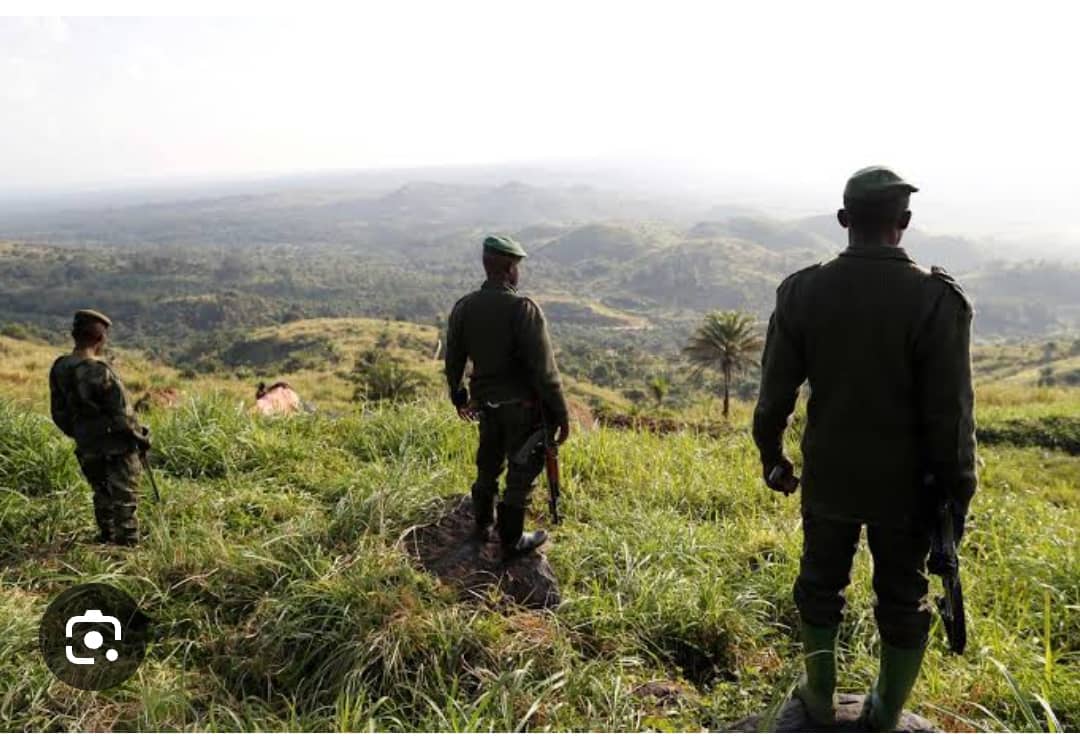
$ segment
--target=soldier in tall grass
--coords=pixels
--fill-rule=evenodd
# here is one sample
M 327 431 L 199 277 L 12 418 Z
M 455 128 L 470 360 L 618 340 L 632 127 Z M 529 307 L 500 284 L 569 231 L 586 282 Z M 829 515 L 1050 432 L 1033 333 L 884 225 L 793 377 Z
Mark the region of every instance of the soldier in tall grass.
M 480 437 L 476 460 L 477 478 L 471 490 L 477 537 L 486 541 L 491 524 L 496 521 L 495 510 L 500 475 L 507 469 L 505 496 L 498 505 L 497 528 L 506 555 L 522 555 L 540 546 L 547 540 L 545 531 L 524 533 L 524 517 L 536 479 L 545 466 L 542 454 L 530 453 L 522 460 L 519 451 L 542 421 L 559 432 L 556 439 L 561 444 L 569 435 L 568 410 L 543 313 L 531 299 L 518 294 L 519 264 L 527 254 L 515 240 L 495 235 L 483 241 L 483 263 L 487 278 L 482 287 L 457 301 L 448 321 L 445 369 L 452 401 L 464 420 L 480 419 Z M 468 390 L 462 385 L 467 361 L 473 364 Z
M 835 720 L 835 645 L 852 563 L 863 524 L 874 561 L 875 613 L 882 642 L 880 674 L 866 702 L 865 727 L 885 731 L 894 729 L 920 669 L 929 629 L 927 565 L 933 513 L 946 499 L 957 516 L 953 523 L 959 537 L 976 483 L 970 344 L 971 308 L 961 288 L 942 268 L 921 269 L 898 244 L 910 220 L 909 197 L 916 189 L 887 168 L 870 166 L 849 178 L 838 220 L 849 233 L 849 248 L 829 262 L 794 273 L 780 285 L 763 355 L 761 389 L 754 417 L 754 433 L 768 486 L 780 492 L 793 493 L 799 481 L 783 451 L 782 436 L 804 379 L 811 390 L 802 445 L 804 462 L 802 502 L 804 549 L 794 595 L 801 617 L 806 670 L 798 692 L 813 720 L 826 725 Z
M 102 358 L 112 321 L 106 316 L 94 310 L 80 310 L 75 315 L 71 334 L 75 343 L 73 352 L 59 357 L 52 366 L 49 376 L 52 418 L 61 431 L 75 440 L 77 460 L 93 491 L 93 501 L 100 542 L 131 546 L 137 544 L 139 536 L 136 514 L 137 489 L 141 471 L 139 453 L 149 449 L 149 430 L 137 422 L 120 377 Z

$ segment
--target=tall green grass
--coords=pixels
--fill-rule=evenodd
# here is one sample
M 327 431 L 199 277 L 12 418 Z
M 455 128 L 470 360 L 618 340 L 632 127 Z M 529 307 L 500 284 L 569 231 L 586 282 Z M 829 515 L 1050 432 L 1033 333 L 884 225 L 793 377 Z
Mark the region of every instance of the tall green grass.
M 565 524 L 555 529 L 547 552 L 562 585 L 563 605 L 553 613 L 520 612 L 459 598 L 456 592 L 416 569 L 396 541 L 408 527 L 428 520 L 470 485 L 476 432 L 439 403 L 362 407 L 341 417 L 307 416 L 280 421 L 253 417 L 225 395 L 208 394 L 151 417 L 162 503 L 145 494 L 139 511 L 146 538 L 135 550 L 112 550 L 89 544 L 94 533 L 89 494 L 66 441 L 41 414 L 7 403 L 0 411 L 0 730 L 320 730 L 715 729 L 781 701 L 797 672 L 799 651 L 792 636 L 798 618 L 790 594 L 800 551 L 799 502 L 764 490 L 751 440 L 738 425 L 719 439 L 685 433 L 662 437 L 604 429 L 576 435 L 563 451 Z M 1080 523 L 1080 460 L 1064 453 L 1022 445 L 983 445 L 982 482 L 963 551 L 971 633 L 971 652 L 961 659 L 946 654 L 937 630 L 912 705 L 948 729 L 1080 729 L 1080 568 L 1074 534 Z M 128 683 L 102 694 L 79 693 L 53 681 L 36 652 L 36 623 L 49 600 L 66 586 L 81 581 L 109 581 L 132 593 L 155 622 L 156 639 L 146 663 Z M 860 552 L 842 635 L 842 689 L 865 690 L 876 671 L 876 629 L 872 618 L 868 555 Z M 635 689 L 655 679 L 680 683 L 676 702 L 662 702 Z M 547 509 L 538 497 L 534 516 L 541 525 Z

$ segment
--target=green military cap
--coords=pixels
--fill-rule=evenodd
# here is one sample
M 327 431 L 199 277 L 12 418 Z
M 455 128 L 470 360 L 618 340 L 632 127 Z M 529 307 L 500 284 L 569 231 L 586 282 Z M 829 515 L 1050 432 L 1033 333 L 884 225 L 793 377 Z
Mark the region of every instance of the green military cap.
M 483 243 L 484 250 L 492 251 L 524 259 L 528 255 L 519 243 L 513 239 L 506 236 L 496 235 L 486 237 Z
M 918 191 L 918 188 L 907 182 L 892 170 L 883 166 L 870 166 L 855 172 L 848 180 L 845 187 L 843 197 L 845 203 L 873 203 L 889 201 Z
M 77 326 L 89 322 L 99 322 L 103 324 L 107 327 L 111 327 L 112 323 L 111 319 L 99 311 L 88 309 L 81 309 L 75 312 L 73 323 Z

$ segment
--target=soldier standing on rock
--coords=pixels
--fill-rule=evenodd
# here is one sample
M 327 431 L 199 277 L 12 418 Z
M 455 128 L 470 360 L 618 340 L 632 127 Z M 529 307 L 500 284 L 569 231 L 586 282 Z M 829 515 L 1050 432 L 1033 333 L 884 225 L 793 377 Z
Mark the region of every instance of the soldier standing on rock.
M 856 172 L 847 183 L 838 222 L 849 231 L 849 247 L 834 260 L 794 273 L 780 285 L 763 355 L 761 388 L 752 428 L 769 487 L 790 494 L 800 483 L 782 449 L 782 438 L 804 379 L 810 388 L 803 452 L 802 505 L 804 548 L 794 594 L 801 617 L 806 672 L 797 691 L 813 721 L 826 726 L 835 720 L 835 644 L 853 557 L 864 524 L 874 564 L 875 613 L 882 644 L 879 676 L 864 705 L 863 726 L 881 731 L 894 729 L 918 674 L 930 629 L 926 569 L 934 511 L 946 500 L 952 501 L 958 538 L 977 485 L 970 350 L 971 307 L 959 285 L 942 269 L 922 270 L 898 244 L 910 220 L 909 195 L 918 190 L 887 168 L 871 167 Z
M 141 470 L 138 455 L 150 448 L 149 429 L 137 423 L 120 378 L 101 357 L 106 343 L 111 322 L 107 316 L 93 310 L 80 310 L 75 314 L 72 333 L 75 343 L 74 351 L 57 359 L 50 370 L 51 415 L 56 425 L 76 443 L 76 456 L 83 472 L 92 489 L 95 516 L 100 533 L 99 542 L 128 546 L 137 544 L 139 537 L 136 515 L 136 493 Z
M 463 420 L 479 419 L 479 445 L 476 457 L 477 477 L 471 492 L 477 537 L 486 541 L 492 524 L 497 519 L 498 534 L 506 556 L 526 554 L 546 542 L 546 532 L 523 533 L 525 514 L 536 479 L 545 466 L 542 452 L 531 453 L 524 464 L 514 457 L 541 423 L 558 432 L 556 441 L 563 444 L 569 435 L 568 410 L 543 313 L 533 301 L 517 292 L 520 263 L 527 254 L 511 237 L 491 236 L 483 242 L 483 263 L 487 278 L 482 287 L 456 302 L 448 320 L 445 370 L 452 401 Z M 508 466 L 505 493 L 496 518 L 495 509 L 500 475 Z M 467 359 L 473 363 L 468 390 L 462 385 Z

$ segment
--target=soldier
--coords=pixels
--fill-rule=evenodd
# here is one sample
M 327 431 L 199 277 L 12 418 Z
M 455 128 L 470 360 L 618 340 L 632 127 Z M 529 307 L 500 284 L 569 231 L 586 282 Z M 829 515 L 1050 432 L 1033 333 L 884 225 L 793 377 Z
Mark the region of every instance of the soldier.
M 517 292 L 520 262 L 528 255 L 518 243 L 508 237 L 490 236 L 483 242 L 483 263 L 487 278 L 482 287 L 456 302 L 448 321 L 445 369 L 452 401 L 463 420 L 479 419 L 479 445 L 476 458 L 477 477 L 471 491 L 477 538 L 487 541 L 491 524 L 496 521 L 495 508 L 500 474 L 508 467 L 504 500 L 498 504 L 497 528 L 506 556 L 525 554 L 546 542 L 545 531 L 523 534 L 525 514 L 534 483 L 545 464 L 542 453 L 532 453 L 524 464 L 514 457 L 541 423 L 559 430 L 555 440 L 561 445 L 570 435 L 568 412 L 543 313 L 533 301 Z M 468 390 L 462 385 L 467 359 L 473 362 Z
M 804 546 L 794 597 L 800 613 L 805 672 L 797 691 L 812 719 L 825 726 L 834 721 L 835 643 L 861 527 L 865 524 L 874 566 L 875 614 L 882 643 L 879 676 L 865 703 L 863 725 L 881 731 L 894 729 L 920 669 L 929 629 L 926 566 L 934 511 L 946 498 L 953 502 L 958 535 L 977 485 L 970 352 L 972 308 L 960 287 L 942 268 L 921 269 L 898 244 L 910 221 L 909 194 L 919 190 L 885 167 L 870 167 L 856 172 L 847 183 L 838 220 L 848 230 L 849 247 L 833 260 L 794 273 L 781 283 L 768 329 L 753 431 L 768 487 L 791 494 L 800 482 L 783 450 L 782 438 L 804 379 L 810 387 L 803 451 L 802 506 Z
M 128 546 L 137 544 L 139 538 L 136 516 L 136 491 L 141 471 L 139 455 L 150 447 L 149 430 L 137 422 L 120 379 L 101 357 L 106 343 L 111 322 L 104 314 L 91 310 L 80 310 L 75 314 L 72 333 L 75 343 L 74 352 L 57 358 L 50 372 L 51 414 L 56 425 L 76 442 L 76 457 L 92 489 L 95 515 L 100 534 L 99 542 Z

